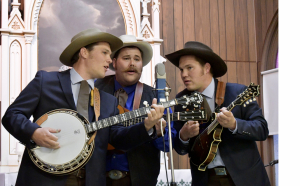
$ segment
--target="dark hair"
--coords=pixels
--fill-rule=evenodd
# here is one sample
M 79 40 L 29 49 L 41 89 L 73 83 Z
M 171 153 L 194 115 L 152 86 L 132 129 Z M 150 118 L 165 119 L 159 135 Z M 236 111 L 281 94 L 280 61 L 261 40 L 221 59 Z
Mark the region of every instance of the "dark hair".
M 209 63 L 207 62 L 206 62 L 202 59 L 196 56 L 195 57 L 196 61 L 198 61 L 202 67 L 204 67 L 206 63 Z M 213 70 L 211 65 L 210 72 L 213 76 Z
M 71 64 L 72 64 L 76 63 L 79 59 L 79 53 L 81 48 L 76 52 L 75 53 L 72 57 L 71 60 Z M 100 42 L 94 42 L 96 43 L 92 43 L 88 45 L 84 46 L 84 48 L 86 48 L 89 52 L 93 50 L 94 49 L 94 45 L 95 46 Z
M 112 58 L 116 58 L 117 59 L 119 55 L 121 50 L 125 48 L 135 48 L 139 49 L 139 50 L 141 54 L 143 59 L 143 52 L 140 50 L 141 49 L 135 46 L 127 46 L 125 47 L 124 47 L 120 49 L 116 52 Z

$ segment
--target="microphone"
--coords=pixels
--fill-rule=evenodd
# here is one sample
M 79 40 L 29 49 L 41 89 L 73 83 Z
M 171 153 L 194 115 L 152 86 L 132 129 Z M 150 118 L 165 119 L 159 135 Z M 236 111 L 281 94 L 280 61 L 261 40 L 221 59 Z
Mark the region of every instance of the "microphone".
M 161 102 L 166 102 L 165 94 L 165 90 L 164 90 L 166 86 L 166 78 L 165 65 L 163 63 L 159 63 L 155 65 L 155 71 L 156 87 L 156 93 L 158 101 L 158 103 Z
M 166 86 L 166 78 L 165 65 L 162 63 L 158 63 L 155 67 L 155 72 L 156 86 L 156 90 L 158 102 L 164 102 L 168 101 L 169 93 L 169 92 L 171 89 Z M 172 148 L 173 150 L 172 144 L 172 140 L 170 114 L 170 108 L 167 108 L 167 122 L 168 126 L 169 144 L 169 153 L 170 157 L 171 173 L 171 181 L 170 185 L 172 186 L 176 186 L 175 178 L 174 174 L 173 157 Z

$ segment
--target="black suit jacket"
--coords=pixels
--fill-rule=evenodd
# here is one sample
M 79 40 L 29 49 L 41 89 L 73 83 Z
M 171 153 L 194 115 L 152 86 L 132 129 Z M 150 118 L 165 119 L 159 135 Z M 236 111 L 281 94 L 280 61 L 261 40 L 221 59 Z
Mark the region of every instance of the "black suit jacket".
M 29 120 L 32 114 L 35 122 L 41 116 L 51 110 L 64 108 L 76 110 L 71 88 L 70 71 L 68 70 L 63 72 L 49 72 L 41 71 L 37 72 L 36 76 L 20 94 L 13 104 L 10 105 L 2 119 L 3 126 L 16 138 L 21 142 L 25 144 L 30 144 L 30 140 L 33 133 L 39 126 L 35 123 Z M 86 186 L 105 185 L 106 179 L 105 165 L 107 144 L 109 142 L 118 148 L 126 150 L 151 140 L 144 126 L 145 125 L 136 125 L 130 128 L 126 128 L 121 125 L 117 125 L 99 130 L 95 139 L 95 149 L 89 161 L 86 165 Z M 29 186 L 33 185 L 54 186 L 52 185 L 61 186 L 65 185 L 67 176 L 57 176 L 44 172 L 33 164 L 26 150 L 25 150 L 18 175 L 16 185 L 24 185 Z M 116 98 L 100 90 L 100 115 L 99 120 L 111 116 L 118 114 L 117 103 Z M 89 118 L 90 122 L 94 120 L 94 114 L 90 106 Z
M 127 156 L 128 158 L 131 181 L 133 186 L 155 186 L 157 182 L 157 178 L 159 174 L 160 168 L 160 151 L 154 146 L 152 142 L 148 142 L 127 152 Z M 114 76 L 108 76 L 102 79 L 98 79 L 95 83 L 95 87 L 96 87 L 110 94 L 114 95 Z M 145 107 L 143 104 L 144 101 L 147 101 L 150 106 L 154 97 L 155 99 L 155 95 L 151 87 L 143 83 L 143 91 L 140 104 L 140 107 Z
M 238 124 L 238 126 L 236 134 L 232 134 L 228 129 L 224 128 L 221 137 L 222 141 L 219 146 L 220 155 L 234 182 L 238 186 L 266 186 L 270 185 L 268 177 L 257 148 L 256 141 L 262 141 L 267 138 L 269 133 L 267 123 L 262 114 L 262 110 L 259 107 L 256 101 L 254 101 L 245 107 L 239 105 L 233 108 L 232 112 Z M 234 101 L 240 93 L 242 93 L 246 88 L 246 86 L 233 83 L 227 83 L 226 86 L 225 98 L 222 107 L 226 107 Z M 177 131 L 174 147 L 177 152 L 182 155 L 188 153 L 192 144 L 187 146 L 180 141 L 179 136 L 179 132 L 185 122 L 175 122 L 174 125 Z M 207 171 L 198 171 L 196 167 L 191 163 L 192 179 L 192 185 L 207 185 L 208 177 Z M 186 89 L 176 95 L 177 98 L 187 94 L 192 93 Z M 175 106 L 175 112 L 184 110 L 179 106 Z M 218 83 L 218 79 L 215 79 L 215 96 L 216 94 L 216 88 Z

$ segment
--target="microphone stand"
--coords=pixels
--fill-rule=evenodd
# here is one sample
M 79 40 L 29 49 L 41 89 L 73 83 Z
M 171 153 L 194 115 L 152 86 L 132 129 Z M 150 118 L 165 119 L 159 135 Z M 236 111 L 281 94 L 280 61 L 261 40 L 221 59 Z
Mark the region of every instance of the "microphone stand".
M 173 151 L 172 142 L 171 126 L 170 119 L 170 111 L 168 106 L 167 111 L 167 121 L 168 125 L 169 141 L 169 148 L 170 156 L 171 172 L 171 180 L 170 185 L 172 186 L 176 186 L 175 178 L 174 177 L 174 171 L 173 160 L 173 156 L 172 149 Z M 171 88 L 165 87 L 164 92 L 165 90 L 165 95 L 166 101 L 168 101 L 169 93 L 170 90 L 171 92 Z
M 276 160 L 270 161 L 270 163 L 266 165 L 265 166 L 265 167 L 272 166 L 278 163 L 278 159 Z

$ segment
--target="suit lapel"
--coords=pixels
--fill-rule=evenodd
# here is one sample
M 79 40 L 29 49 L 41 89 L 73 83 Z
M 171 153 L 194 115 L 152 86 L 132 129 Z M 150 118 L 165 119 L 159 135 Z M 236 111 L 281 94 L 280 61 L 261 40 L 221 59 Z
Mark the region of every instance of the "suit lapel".
M 67 101 L 70 106 L 71 109 L 76 110 L 75 104 L 74 102 L 73 95 L 71 87 L 70 72 L 70 70 L 66 70 L 68 71 L 65 71 L 58 73 L 58 77 L 60 81 L 61 86 Z
M 215 83 L 214 95 L 214 99 L 215 101 L 216 99 L 216 94 L 218 83 L 218 79 L 214 79 Z M 216 100 L 215 102 L 215 108 L 219 107 L 218 106 L 216 102 Z M 214 112 L 216 111 L 211 111 Z
M 107 76 L 102 79 L 98 79 L 95 83 L 95 85 L 99 90 L 99 91 L 101 90 L 108 93 L 112 95 L 114 95 L 114 75 L 110 75 L 112 76 Z

